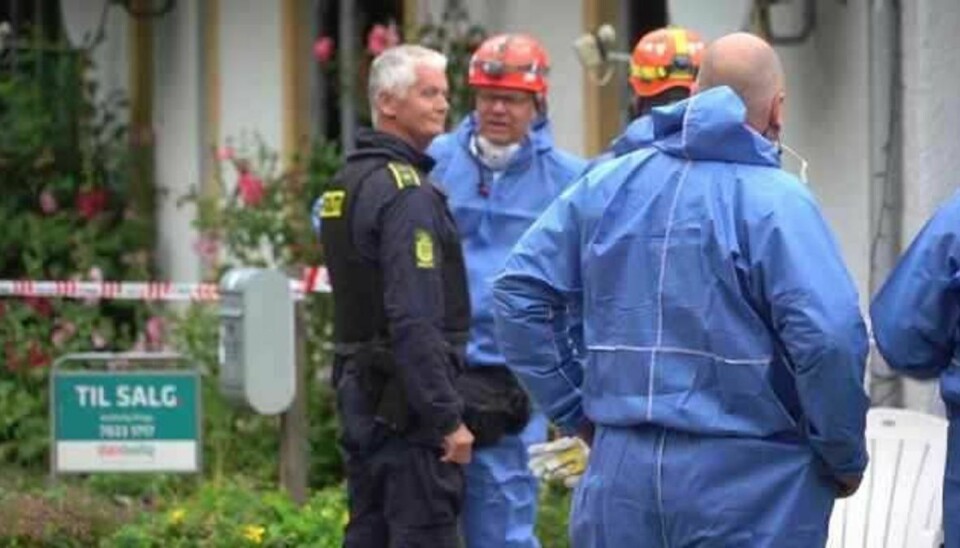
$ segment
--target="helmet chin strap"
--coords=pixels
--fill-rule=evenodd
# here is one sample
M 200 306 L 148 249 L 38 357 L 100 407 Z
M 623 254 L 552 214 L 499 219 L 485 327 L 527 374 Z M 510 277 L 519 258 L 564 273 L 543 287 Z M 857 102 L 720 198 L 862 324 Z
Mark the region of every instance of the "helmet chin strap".
M 471 149 L 477 157 L 485 166 L 494 171 L 503 171 L 519 150 L 521 145 L 520 143 L 513 143 L 505 145 L 499 145 L 491 142 L 481 135 L 476 135 L 471 141 Z

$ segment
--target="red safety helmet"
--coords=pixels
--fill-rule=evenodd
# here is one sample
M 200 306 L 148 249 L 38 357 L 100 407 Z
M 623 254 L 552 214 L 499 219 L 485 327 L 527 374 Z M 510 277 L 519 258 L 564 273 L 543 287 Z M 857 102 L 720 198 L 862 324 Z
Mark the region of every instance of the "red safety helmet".
M 547 77 L 549 70 L 549 59 L 546 51 L 540 43 L 532 37 L 521 34 L 501 34 L 487 39 L 480 45 L 471 58 L 468 75 L 468 85 L 475 87 L 486 87 L 527 91 L 534 93 L 540 99 L 544 98 L 548 89 Z
M 638 41 L 632 53 L 629 81 L 638 97 L 649 97 L 657 95 L 671 88 L 682 87 L 690 90 L 696 79 L 705 45 L 698 33 L 679 27 L 669 27 L 649 32 Z

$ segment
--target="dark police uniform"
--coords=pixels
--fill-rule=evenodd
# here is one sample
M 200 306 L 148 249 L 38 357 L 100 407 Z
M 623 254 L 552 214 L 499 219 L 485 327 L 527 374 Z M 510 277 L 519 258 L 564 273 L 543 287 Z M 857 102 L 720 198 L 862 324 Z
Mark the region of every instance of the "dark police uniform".
M 469 301 L 458 232 L 446 204 L 446 196 L 427 179 L 434 161 L 396 136 L 372 130 L 360 130 L 356 148 L 323 195 L 321 236 L 333 291 L 335 352 L 334 381 L 341 424 L 340 443 L 346 457 L 350 514 L 345 543 L 346 547 L 459 547 L 458 525 L 463 493 L 463 473 L 460 465 L 440 462 L 443 438 L 455 430 L 462 420 L 463 404 L 454 386 L 462 367 L 463 345 L 469 325 Z

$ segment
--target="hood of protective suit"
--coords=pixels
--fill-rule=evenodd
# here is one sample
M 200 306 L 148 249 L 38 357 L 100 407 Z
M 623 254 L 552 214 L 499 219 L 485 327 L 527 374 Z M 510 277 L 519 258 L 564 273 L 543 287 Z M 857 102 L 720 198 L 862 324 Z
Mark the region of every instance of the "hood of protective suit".
M 652 123 L 654 146 L 660 150 L 673 156 L 704 161 L 719 161 L 779 167 L 780 163 L 779 151 L 775 145 L 746 124 L 746 108 L 743 102 L 732 89 L 725 85 L 697 94 L 686 100 L 664 107 L 654 109 L 650 116 Z
M 612 141 L 606 152 L 612 157 L 618 157 L 630 152 L 651 145 L 654 139 L 652 118 L 648 114 L 632 121 L 627 127 L 622 134 Z

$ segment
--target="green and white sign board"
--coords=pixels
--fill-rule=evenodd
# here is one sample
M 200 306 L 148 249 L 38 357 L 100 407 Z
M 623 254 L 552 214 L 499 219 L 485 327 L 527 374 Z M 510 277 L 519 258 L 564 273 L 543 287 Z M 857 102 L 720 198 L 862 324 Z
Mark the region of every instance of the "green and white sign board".
M 53 439 L 53 473 L 126 472 L 170 472 L 191 473 L 200 471 L 201 445 L 200 379 L 197 372 L 189 370 L 73 371 L 60 369 L 55 371 L 51 380 L 51 403 Z

